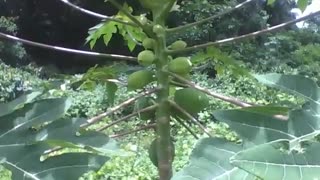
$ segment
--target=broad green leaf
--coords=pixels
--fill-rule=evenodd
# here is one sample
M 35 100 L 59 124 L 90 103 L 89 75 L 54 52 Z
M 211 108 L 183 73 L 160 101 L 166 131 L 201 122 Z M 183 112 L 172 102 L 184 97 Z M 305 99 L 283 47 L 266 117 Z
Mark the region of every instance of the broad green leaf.
M 298 109 L 291 110 L 287 121 L 282 121 L 273 116 L 247 111 L 242 109 L 230 110 L 222 110 L 214 112 L 214 116 L 220 121 L 227 123 L 240 137 L 244 145 L 245 149 L 233 157 L 231 162 L 238 167 L 263 179 L 297 179 L 314 179 L 314 177 L 319 177 L 320 160 L 317 155 L 320 149 L 319 143 L 317 139 L 320 132 L 320 126 L 319 88 L 312 80 L 301 76 L 291 75 L 286 75 L 270 74 L 268 75 L 260 75 L 256 76 L 258 80 L 270 86 L 278 88 L 304 97 L 310 105 L 305 105 Z
M 289 125 L 287 121 L 282 121 L 276 118 L 269 115 L 261 114 L 239 109 L 234 110 L 219 110 L 214 112 L 213 114 L 216 119 L 220 121 L 228 124 L 231 129 L 237 133 L 244 142 L 245 145 L 251 147 L 249 146 L 257 145 L 265 143 L 279 139 L 293 139 L 297 137 L 293 134 L 289 133 Z
M 320 147 L 320 143 L 315 141 L 303 142 L 300 149 L 294 149 L 290 148 L 290 141 L 286 140 L 279 140 L 274 142 L 268 143 L 245 150 L 240 152 L 231 158 L 231 163 L 246 171 L 259 177 L 262 179 L 267 180 L 281 179 L 285 180 L 302 179 L 318 179 L 320 176 L 320 158 L 319 153 Z
M 43 123 L 53 121 L 62 117 L 69 108 L 71 104 L 70 99 L 61 98 L 59 99 L 48 99 L 37 101 L 37 102 L 25 105 L 24 107 L 6 116 L 0 117 L 1 128 L 0 129 L 0 145 L 15 143 L 25 143 L 34 139 L 29 139 L 31 136 L 27 136 L 30 130 L 34 126 L 40 125 Z
M 17 145 L 8 147 L 6 151 L 10 151 L 10 156 L 0 159 L 0 163 L 5 167 L 12 172 L 12 179 L 15 180 L 27 179 L 34 180 L 46 180 L 69 179 L 77 179 L 83 174 L 89 170 L 97 170 L 109 159 L 104 156 L 86 153 L 70 153 L 48 158 L 43 162 L 40 161 L 40 157 L 43 152 L 49 147 L 42 143 L 37 144 L 29 145 Z
M 255 78 L 262 83 L 263 83 L 271 87 L 274 87 L 288 92 L 302 97 L 311 103 L 311 108 L 316 111 L 320 113 L 320 90 L 316 83 L 312 80 L 303 76 L 297 75 L 284 75 L 273 73 L 269 74 L 263 75 L 255 75 Z
M 179 172 L 175 174 L 172 180 L 208 180 L 206 179 L 214 180 L 237 179 L 254 180 L 255 177 L 242 170 L 238 168 L 233 166 L 228 160 L 237 153 L 242 150 L 242 146 L 235 144 L 229 142 L 223 139 L 213 138 L 206 138 L 199 141 L 196 146 L 191 155 L 188 165 Z
M 13 180 L 28 179 L 45 180 L 66 179 L 77 179 L 84 173 L 91 170 L 98 170 L 109 158 L 105 155 L 115 155 L 114 151 L 117 147 L 116 143 L 105 135 L 98 132 L 89 132 L 77 134 L 80 129 L 80 124 L 84 123 L 85 119 L 73 119 L 71 120 L 61 119 L 72 103 L 67 98 L 60 98 L 58 99 L 44 99 L 28 104 L 8 115 L 0 117 L 0 163 L 12 172 Z M 47 159 L 43 162 L 39 159 L 44 152 L 52 148 L 52 146 L 79 148 L 84 149 L 92 153 L 84 152 L 65 154 Z
M 298 7 L 302 12 L 307 8 L 309 1 L 310 0 L 298 0 L 297 3 Z
M 8 103 L 0 104 L 0 117 L 11 113 L 20 108 L 25 104 L 32 102 L 35 98 L 42 94 L 41 92 L 30 92 L 32 93 L 25 94 L 19 97 Z

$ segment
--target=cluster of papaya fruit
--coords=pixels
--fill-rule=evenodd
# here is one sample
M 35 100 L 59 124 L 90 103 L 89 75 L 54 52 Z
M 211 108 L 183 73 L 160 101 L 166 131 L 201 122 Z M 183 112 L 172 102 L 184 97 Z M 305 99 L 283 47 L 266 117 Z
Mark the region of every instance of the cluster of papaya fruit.
M 141 89 L 153 81 L 154 81 L 154 73 L 150 71 L 146 70 L 141 70 L 131 74 L 128 78 L 128 89 L 132 90 Z M 171 72 L 175 73 L 180 76 L 187 78 L 189 77 L 189 74 L 191 70 L 192 66 L 190 59 L 187 57 L 178 57 L 174 59 L 170 56 L 168 56 L 169 63 L 168 64 L 168 70 Z M 157 59 L 156 54 L 155 56 L 154 50 L 153 52 L 156 43 L 154 39 L 149 38 L 145 38 L 142 43 L 142 45 L 146 49 L 139 53 L 137 58 L 139 64 L 146 67 L 156 63 Z M 185 48 L 187 46 L 186 42 L 182 41 L 183 40 L 178 40 L 170 45 L 168 48 L 172 50 L 176 50 Z
M 181 107 L 187 111 L 190 115 L 195 115 L 208 106 L 209 102 L 207 96 L 203 93 L 193 88 L 183 88 L 176 91 L 174 97 L 174 101 Z M 171 56 L 168 56 L 168 63 L 167 70 L 180 76 L 188 79 L 192 68 L 191 60 L 187 57 L 177 57 L 173 59 Z M 146 69 L 132 73 L 128 78 L 128 89 L 134 90 L 143 88 L 147 85 L 155 80 L 154 72 Z M 156 40 L 149 38 L 145 38 L 142 43 L 145 50 L 139 53 L 137 58 L 140 65 L 145 66 L 149 66 L 157 62 L 157 58 L 153 50 L 155 49 L 156 44 Z M 177 40 L 170 45 L 167 49 L 174 50 L 179 50 L 183 49 L 187 47 L 187 43 L 181 40 Z M 146 97 L 144 98 L 140 98 L 137 102 L 139 109 L 140 110 L 149 106 L 152 105 L 152 101 L 151 97 Z M 184 119 L 188 118 L 180 112 L 176 110 L 172 110 L 172 117 L 178 117 Z M 141 119 L 150 119 L 154 116 L 155 112 L 146 112 L 141 115 Z M 173 78 L 172 81 L 179 81 Z

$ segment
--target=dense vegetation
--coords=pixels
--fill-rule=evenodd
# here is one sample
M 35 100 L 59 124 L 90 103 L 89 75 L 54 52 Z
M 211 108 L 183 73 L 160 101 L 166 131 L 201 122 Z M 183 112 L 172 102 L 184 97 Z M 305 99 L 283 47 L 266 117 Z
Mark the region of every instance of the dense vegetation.
M 191 81 L 211 92 L 254 106 L 238 108 L 239 104 L 220 98 L 208 98 L 208 105 L 192 114 L 193 107 L 182 103 L 181 106 L 196 118 L 197 124 L 180 115 L 173 115 L 170 122 L 170 142 L 174 143 L 173 179 L 186 179 L 190 177 L 198 179 L 219 179 L 218 176 L 240 178 L 280 179 L 284 177 L 279 171 L 287 171 L 288 176 L 283 179 L 296 179 L 294 166 L 299 166 L 302 176 L 307 179 L 318 176 L 317 169 L 308 171 L 308 165 L 319 165 L 318 150 L 319 106 L 320 30 L 319 19 L 315 18 L 308 21 L 309 27 L 300 29 L 292 26 L 277 33 L 264 34 L 258 37 L 191 52 L 190 57 L 193 68 L 186 78 L 176 82 L 175 86 L 170 86 L 170 97 L 187 85 L 184 80 Z M 158 168 L 162 179 L 166 179 L 157 165 L 154 158 L 165 157 L 169 154 L 150 151 L 150 146 L 156 137 L 163 136 L 154 125 L 160 117 L 143 118 L 143 111 L 134 116 L 129 115 L 148 106 L 134 102 L 105 117 L 82 132 L 81 124 L 86 124 L 87 120 L 107 111 L 131 98 L 137 97 L 142 92 L 126 84 L 132 73 L 145 69 L 153 72 L 158 64 L 153 64 L 153 57 L 143 58 L 149 60 L 141 63 L 101 63 L 83 71 L 82 66 L 78 69 L 60 70 L 53 65 L 39 66 L 19 42 L 0 41 L 0 162 L 7 170 L 0 168 L 0 179 L 18 179 L 24 177 L 32 179 L 66 179 L 66 171 L 63 167 L 67 165 L 73 168 L 67 170 L 69 178 L 81 177 L 81 179 L 158 179 Z M 201 25 L 176 33 L 164 40 L 169 45 L 182 38 L 189 46 L 245 34 L 290 20 L 291 3 L 279 5 L 278 1 L 267 5 L 257 0 L 243 9 Z M 112 21 L 99 23 L 96 29 L 90 29 L 87 41 L 91 48 L 99 47 L 102 39 L 107 47 L 120 46 L 111 39 L 123 39 L 127 46 L 123 46 L 121 51 L 131 52 L 139 58 L 138 53 L 143 50 L 142 43 L 148 34 L 140 29 Z M 182 1 L 170 15 L 169 28 L 200 20 L 227 10 L 239 1 L 193 1 Z M 19 29 L 14 18 L 1 15 L 0 24 L 0 31 L 17 36 Z M 130 7 L 124 3 L 122 11 L 118 11 L 117 18 L 132 22 L 124 12 L 134 12 L 138 14 L 149 10 L 129 1 Z M 40 156 L 44 151 L 55 147 L 64 147 L 45 155 L 48 161 L 38 162 Z M 157 16 L 146 15 L 133 17 L 157 21 Z M 160 150 L 171 146 L 166 142 L 159 142 Z M 302 162 L 298 159 L 305 155 L 314 158 Z M 156 34 L 150 33 L 159 44 L 161 38 Z M 158 82 L 147 86 L 149 89 L 161 83 L 161 77 Z M 81 136 L 77 137 L 73 134 L 80 129 Z M 53 167 L 61 167 L 63 171 L 55 171 Z M 159 98 L 159 94 L 153 94 L 150 98 Z M 160 13 L 151 7 L 152 14 Z M 179 66 L 170 70 L 178 72 Z M 13 148 L 16 143 L 23 147 Z M 115 36 L 116 30 L 122 37 Z M 296 158 L 297 162 L 291 161 L 290 158 Z M 262 165 L 253 168 L 255 163 Z M 162 71 L 156 70 L 160 77 Z M 173 1 L 166 0 L 171 6 Z M 156 104 L 163 102 L 155 99 Z M 118 5 L 113 0 L 111 4 Z

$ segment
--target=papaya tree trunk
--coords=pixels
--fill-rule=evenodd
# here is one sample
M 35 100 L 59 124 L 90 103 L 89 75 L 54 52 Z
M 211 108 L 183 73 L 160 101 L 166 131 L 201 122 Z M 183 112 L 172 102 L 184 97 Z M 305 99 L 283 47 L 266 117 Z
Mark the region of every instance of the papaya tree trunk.
M 157 68 L 156 78 L 157 76 L 158 86 L 162 89 L 158 92 L 157 97 L 158 107 L 156 112 L 157 146 L 158 167 L 160 180 L 170 180 L 172 173 L 172 166 L 173 158 L 172 160 L 173 149 L 171 141 L 170 128 L 170 105 L 168 101 L 169 93 L 169 78 L 168 74 L 163 72 L 162 70 L 168 63 L 168 57 L 165 51 L 166 44 L 166 40 L 165 35 L 161 36 L 157 36 L 155 52 L 157 59 L 156 69 Z M 156 18 L 155 23 L 164 26 L 164 21 Z

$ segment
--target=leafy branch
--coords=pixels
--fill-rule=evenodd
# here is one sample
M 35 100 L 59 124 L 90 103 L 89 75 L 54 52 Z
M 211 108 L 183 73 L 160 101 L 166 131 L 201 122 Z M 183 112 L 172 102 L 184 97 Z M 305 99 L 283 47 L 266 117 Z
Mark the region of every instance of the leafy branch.
M 253 1 L 256 1 L 254 0 L 246 0 L 246 1 L 235 6 L 234 7 L 224 11 L 220 13 L 206 18 L 195 22 L 183 25 L 178 27 L 167 29 L 167 32 L 171 33 L 179 31 L 184 30 L 187 28 L 188 28 L 202 24 L 212 20 L 220 17 L 230 13 L 243 7 L 247 4 L 248 4 Z
M 59 0 L 62 2 L 70 7 L 71 7 L 81 12 L 89 15 L 103 20 L 114 21 L 125 25 L 129 25 L 132 26 L 137 27 L 137 24 L 131 22 L 123 21 L 112 16 L 109 16 L 97 13 L 80 7 L 72 3 L 67 0 Z
M 188 52 L 204 48 L 211 46 L 223 45 L 225 44 L 234 42 L 238 41 L 243 40 L 254 37 L 264 34 L 276 31 L 285 27 L 289 26 L 298 22 L 306 20 L 316 16 L 320 14 L 320 11 L 316 11 L 316 12 L 310 14 L 294 20 L 287 22 L 274 26 L 258 31 L 251 33 L 243 35 L 230 38 L 228 38 L 220 40 L 214 42 L 210 42 L 193 46 L 192 47 L 188 47 L 184 49 L 176 50 L 167 50 L 167 53 L 170 54 L 175 54 L 179 53 Z
M 67 48 L 64 47 L 54 46 L 42 43 L 32 41 L 24 39 L 14 36 L 0 32 L 0 38 L 4 39 L 18 42 L 32 46 L 38 47 L 46 49 L 59 51 L 76 54 L 80 55 L 84 55 L 89 56 L 110 58 L 123 60 L 128 61 L 132 61 L 136 62 L 138 58 L 134 57 L 121 55 L 113 54 L 107 54 L 95 52 L 85 51 Z
M 145 91 L 141 93 L 136 96 L 129 99 L 123 102 L 118 105 L 111 108 L 108 111 L 91 118 L 87 120 L 87 123 L 81 125 L 82 128 L 85 128 L 95 123 L 109 115 L 119 110 L 120 109 L 125 107 L 133 103 L 140 98 L 154 93 L 160 90 L 158 89 L 160 88 L 156 88 L 154 89 L 150 89 L 152 90 Z

